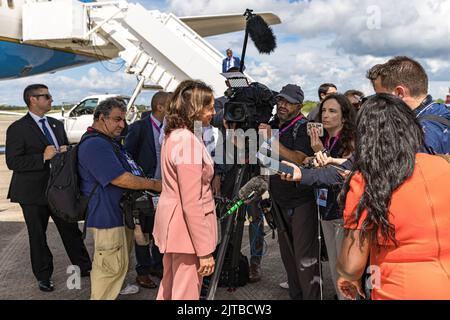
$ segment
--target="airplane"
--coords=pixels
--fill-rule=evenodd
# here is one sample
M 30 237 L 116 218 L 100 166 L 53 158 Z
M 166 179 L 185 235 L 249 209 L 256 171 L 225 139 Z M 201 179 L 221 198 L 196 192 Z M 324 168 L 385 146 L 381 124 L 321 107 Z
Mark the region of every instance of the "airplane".
M 111 43 L 100 43 L 95 46 L 86 46 L 81 43 L 74 41 L 68 47 L 67 43 L 62 44 L 57 41 L 40 41 L 32 44 L 22 42 L 22 10 L 25 0 L 0 0 L 0 80 L 18 78 L 45 73 L 52 73 L 58 70 L 74 67 L 95 62 L 117 58 L 120 50 Z M 245 29 L 245 19 L 242 14 L 226 14 L 220 15 L 181 17 L 180 19 L 202 37 L 213 36 L 238 31 Z M 280 18 L 272 13 L 258 13 L 270 25 L 282 23 Z M 91 0 L 79 0 L 84 3 L 95 2 Z

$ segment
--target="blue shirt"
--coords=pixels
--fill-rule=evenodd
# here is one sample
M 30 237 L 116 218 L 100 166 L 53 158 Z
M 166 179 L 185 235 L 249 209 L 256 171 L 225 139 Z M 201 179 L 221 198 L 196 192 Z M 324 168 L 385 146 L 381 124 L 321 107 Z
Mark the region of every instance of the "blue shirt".
M 449 127 L 435 121 L 423 118 L 424 116 L 431 115 L 440 116 L 450 121 L 450 110 L 445 105 L 434 102 L 430 94 L 419 107 L 414 111 L 422 127 L 424 132 L 426 149 L 431 149 L 429 150 L 420 150 L 427 153 L 431 151 L 437 154 L 450 154 L 450 136 Z
M 83 142 L 80 146 L 78 152 L 78 170 L 81 181 L 81 191 L 83 195 L 88 196 L 99 182 L 100 184 L 89 202 L 87 214 L 88 216 L 87 227 L 91 228 L 106 229 L 124 226 L 123 212 L 120 207 L 120 202 L 125 190 L 111 184 L 112 181 L 130 170 L 126 164 L 126 159 L 124 154 L 119 157 L 114 150 L 112 143 L 101 137 L 92 137 Z M 122 150 L 118 143 L 117 150 Z

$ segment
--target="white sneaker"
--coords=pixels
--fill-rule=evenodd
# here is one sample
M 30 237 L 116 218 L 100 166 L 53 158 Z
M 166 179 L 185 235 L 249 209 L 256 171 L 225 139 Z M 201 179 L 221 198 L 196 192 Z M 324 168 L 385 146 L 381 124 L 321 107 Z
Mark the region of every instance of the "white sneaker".
M 125 288 L 121 290 L 119 294 L 122 295 L 130 295 L 137 294 L 139 291 L 139 287 L 136 285 L 131 284 L 127 284 Z
M 280 283 L 279 286 L 284 289 L 289 289 L 289 286 L 287 280 L 286 282 Z

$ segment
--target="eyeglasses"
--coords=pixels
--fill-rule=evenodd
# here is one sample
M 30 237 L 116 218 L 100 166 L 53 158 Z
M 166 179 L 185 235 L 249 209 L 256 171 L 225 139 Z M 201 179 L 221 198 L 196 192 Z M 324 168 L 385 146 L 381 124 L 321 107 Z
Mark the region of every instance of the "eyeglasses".
M 49 100 L 52 99 L 52 95 L 48 94 L 40 94 L 36 95 L 31 95 L 34 97 L 44 97 L 47 99 L 45 100 Z

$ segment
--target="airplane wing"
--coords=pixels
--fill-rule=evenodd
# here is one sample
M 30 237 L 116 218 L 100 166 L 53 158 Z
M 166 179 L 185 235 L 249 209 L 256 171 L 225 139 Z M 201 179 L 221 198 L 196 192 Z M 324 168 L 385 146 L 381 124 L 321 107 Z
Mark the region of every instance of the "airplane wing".
M 180 19 L 201 36 L 204 37 L 245 30 L 246 20 L 243 14 L 231 14 L 227 15 L 196 16 L 192 17 L 182 17 Z M 278 16 L 270 12 L 264 13 L 255 13 L 260 16 L 270 25 L 280 24 L 281 20 Z

